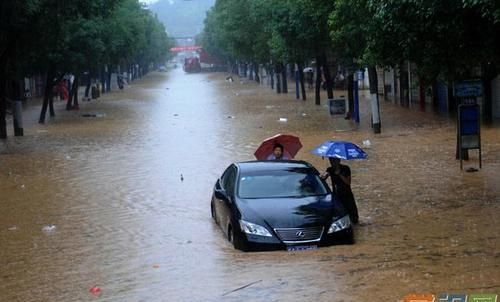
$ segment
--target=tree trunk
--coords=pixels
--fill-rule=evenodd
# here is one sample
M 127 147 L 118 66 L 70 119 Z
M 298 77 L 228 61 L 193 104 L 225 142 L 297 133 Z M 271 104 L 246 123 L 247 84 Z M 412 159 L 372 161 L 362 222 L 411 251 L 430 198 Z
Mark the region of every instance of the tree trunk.
M 107 79 L 106 91 L 109 92 L 111 91 L 111 68 L 108 68 L 107 76 L 106 81 Z M 75 80 L 76 82 L 76 78 L 75 76 Z M 78 88 L 77 89 L 78 91 Z
M 447 83 L 448 93 L 447 92 L 448 100 L 448 109 L 450 113 L 456 113 L 457 111 L 458 103 L 457 105 L 456 100 L 454 96 L 453 87 L 453 83 L 452 81 Z
M 232 74 L 240 76 L 239 75 L 238 70 L 238 66 L 237 62 L 232 62 L 231 65 L 231 70 Z
M 353 91 L 354 87 L 353 88 L 354 75 L 353 73 L 349 73 L 346 80 L 347 80 L 347 84 L 348 102 L 348 108 L 349 116 L 352 117 L 354 116 L 354 95 Z
M 70 87 L 69 94 L 66 106 L 66 110 L 68 110 L 68 111 L 73 109 L 72 104 L 73 97 L 74 93 L 74 82 L 75 84 L 74 80 Z
M 278 94 L 281 94 L 281 82 L 280 73 L 276 73 L 276 90 Z
M 54 98 L 52 94 L 51 97 L 49 99 L 49 113 L 50 117 L 55 117 L 54 100 Z
M 359 94 L 358 81 L 356 76 L 356 80 L 354 80 L 354 74 L 353 76 L 353 81 L 352 83 L 353 87 L 353 91 L 354 97 L 353 95 L 354 101 L 354 118 L 356 123 L 358 124 L 360 123 L 360 119 L 359 100 Z
M 23 126 L 22 117 L 21 88 L 20 81 L 16 79 L 12 81 L 11 90 L 12 110 L 13 120 L 14 136 L 23 136 Z
M 302 93 L 302 98 L 305 102 L 306 98 L 306 91 L 304 81 L 303 65 L 299 63 L 297 64 L 298 68 L 298 71 L 300 84 L 300 88 Z
M 6 90 L 5 89 L 6 84 L 6 80 L 2 75 L 0 78 L 0 139 L 6 139 L 7 137 L 6 115 L 7 108 L 6 103 L 6 98 L 5 94 Z
M 321 105 L 320 98 L 321 80 L 322 75 L 321 74 L 320 59 L 318 55 L 316 58 L 316 76 L 315 95 L 315 104 L 317 105 Z
M 322 57 L 322 62 L 323 70 L 325 78 L 326 85 L 327 91 L 327 95 L 328 99 L 333 99 L 333 91 L 331 77 L 329 69 L 326 55 L 323 54 Z
M 425 98 L 426 100 L 425 91 L 425 86 L 423 82 L 424 81 L 420 81 L 419 86 L 419 97 L 420 109 L 421 111 L 425 111 Z
M 253 81 L 254 79 L 254 75 L 253 70 L 254 72 L 253 64 L 254 63 L 250 64 L 249 73 L 249 80 Z
M 78 95 L 79 87 L 79 77 L 75 75 L 73 83 L 73 87 L 72 90 L 74 91 L 73 96 L 73 109 L 79 109 Z
M 432 103 L 434 110 L 438 111 L 439 106 L 438 93 L 438 84 L 437 79 L 433 79 L 432 84 Z
M 106 91 L 106 81 L 105 70 L 105 66 L 101 67 L 101 94 L 104 94 Z M 135 78 L 135 66 L 134 66 L 132 74 L 132 80 L 136 79 Z
M 254 70 L 255 76 L 255 81 L 258 83 L 260 83 L 259 68 L 259 64 L 255 63 L 253 63 Z
M 45 119 L 47 108 L 49 103 L 49 99 L 52 98 L 53 80 L 55 73 L 53 69 L 54 68 L 49 67 L 46 78 L 46 83 L 44 93 L 44 98 L 43 102 L 39 119 L 39 123 L 41 124 L 45 123 Z
M 482 68 L 483 72 L 483 76 L 482 78 L 484 90 L 483 97 L 483 120 L 487 123 L 491 123 L 493 119 L 493 102 L 492 87 L 491 82 L 497 75 L 497 73 L 494 64 L 483 64 Z
M 282 72 L 279 64 L 276 64 L 276 68 L 275 72 L 276 76 L 276 90 L 279 95 L 281 92 L 281 77 L 281 72 Z
M 403 65 L 403 63 L 400 63 L 398 67 L 399 71 L 399 91 L 400 105 L 402 106 L 406 106 L 406 89 L 408 82 L 407 78 L 407 74 L 404 70 Z
M 368 68 L 369 80 L 371 100 L 372 118 L 372 124 L 374 133 L 381 133 L 381 129 L 380 112 L 379 108 L 378 89 L 378 85 L 377 72 L 375 66 L 369 66 Z
M 271 66 L 269 69 L 270 81 L 271 89 L 274 89 L 274 68 Z
M 69 95 L 68 102 L 67 100 L 66 110 L 70 110 L 74 109 L 78 110 L 79 109 L 78 96 L 78 90 L 79 86 L 78 81 L 79 81 L 78 77 L 75 76 L 73 81 Z
M 283 86 L 282 92 L 284 93 L 288 93 L 287 82 L 287 70 L 286 65 L 281 64 L 282 76 L 282 88 Z

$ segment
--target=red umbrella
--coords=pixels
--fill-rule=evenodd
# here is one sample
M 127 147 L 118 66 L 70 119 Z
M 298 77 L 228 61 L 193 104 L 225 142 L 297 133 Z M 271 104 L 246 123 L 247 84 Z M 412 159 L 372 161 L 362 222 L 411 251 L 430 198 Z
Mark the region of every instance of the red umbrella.
M 292 159 L 298 152 L 302 147 L 302 145 L 299 138 L 296 136 L 284 134 L 278 134 L 274 136 L 266 139 L 265 139 L 254 153 L 255 157 L 259 160 L 265 160 L 273 153 L 273 149 L 276 144 L 281 144 L 284 149 L 284 156 Z

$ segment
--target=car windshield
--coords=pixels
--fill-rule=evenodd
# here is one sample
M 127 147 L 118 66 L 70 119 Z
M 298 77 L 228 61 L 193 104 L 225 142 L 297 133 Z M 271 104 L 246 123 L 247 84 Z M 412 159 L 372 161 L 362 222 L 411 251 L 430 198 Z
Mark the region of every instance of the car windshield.
M 301 197 L 324 195 L 329 193 L 318 175 L 307 169 L 294 169 L 296 170 L 255 172 L 241 175 L 239 179 L 238 196 L 241 198 L 264 198 Z

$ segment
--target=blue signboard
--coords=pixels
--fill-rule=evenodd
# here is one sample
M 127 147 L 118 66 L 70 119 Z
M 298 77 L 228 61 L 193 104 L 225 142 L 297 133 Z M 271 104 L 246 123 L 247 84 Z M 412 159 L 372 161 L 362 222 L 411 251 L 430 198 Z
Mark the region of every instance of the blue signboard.
M 465 81 L 456 83 L 454 87 L 455 95 L 456 97 L 463 98 L 468 98 L 479 97 L 483 95 L 482 81 L 478 80 L 468 80 L 470 81 Z
M 476 104 L 471 105 L 458 105 L 458 142 L 457 146 L 459 154 L 461 168 L 463 168 L 462 160 L 463 160 L 462 152 L 472 149 L 478 149 L 479 153 L 479 167 L 482 168 L 481 149 L 480 122 L 480 106 Z
M 460 106 L 460 131 L 461 135 L 479 135 L 479 106 Z
M 360 70 L 356 72 L 356 79 L 359 80 L 364 80 L 364 70 Z

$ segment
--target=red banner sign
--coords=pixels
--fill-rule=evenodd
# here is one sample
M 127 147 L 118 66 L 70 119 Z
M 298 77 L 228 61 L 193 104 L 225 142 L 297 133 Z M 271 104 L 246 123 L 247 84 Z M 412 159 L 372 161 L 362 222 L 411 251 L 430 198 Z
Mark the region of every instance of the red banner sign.
M 177 52 L 190 51 L 194 51 L 198 50 L 202 48 L 201 46 L 176 46 L 178 47 L 173 47 L 169 50 L 172 52 Z

